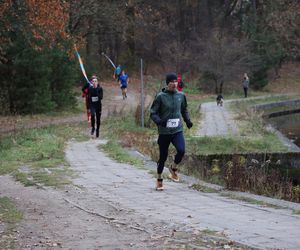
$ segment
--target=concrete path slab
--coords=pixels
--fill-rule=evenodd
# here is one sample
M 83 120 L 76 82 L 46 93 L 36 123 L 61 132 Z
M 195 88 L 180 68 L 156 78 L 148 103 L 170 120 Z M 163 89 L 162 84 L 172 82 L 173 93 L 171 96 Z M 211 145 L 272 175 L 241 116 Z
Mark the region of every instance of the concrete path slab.
M 202 114 L 203 118 L 201 119 L 199 129 L 196 135 L 201 136 L 223 136 L 234 135 L 238 134 L 238 128 L 234 119 L 234 115 L 227 107 L 227 102 L 224 102 L 223 106 L 217 106 L 216 102 L 209 102 L 201 105 L 200 111 Z
M 73 170 L 79 171 L 79 178 L 75 179 L 74 183 L 87 189 L 100 199 L 104 200 L 113 206 L 132 213 L 137 217 L 144 218 L 144 225 L 157 223 L 189 232 L 206 229 L 224 232 L 230 239 L 247 245 L 261 249 L 300 249 L 300 215 L 294 215 L 290 209 L 278 209 L 249 204 L 222 196 L 217 193 L 203 193 L 190 189 L 187 184 L 170 182 L 165 180 L 165 191 L 161 192 L 154 191 L 155 178 L 145 170 L 138 169 L 130 165 L 117 163 L 98 150 L 97 146 L 103 141 L 99 140 L 91 140 L 87 142 L 72 142 L 67 146 L 66 156 Z

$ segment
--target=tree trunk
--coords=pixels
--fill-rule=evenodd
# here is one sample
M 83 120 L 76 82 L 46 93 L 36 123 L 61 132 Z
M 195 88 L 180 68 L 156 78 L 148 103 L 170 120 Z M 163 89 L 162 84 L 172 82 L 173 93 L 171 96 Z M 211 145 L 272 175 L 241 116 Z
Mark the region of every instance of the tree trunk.
M 219 94 L 222 94 L 223 92 L 223 87 L 224 81 L 222 80 L 220 84 L 219 90 Z
M 218 80 L 217 79 L 213 80 L 215 81 L 215 94 L 218 94 Z
M 252 0 L 253 17 L 253 23 L 254 31 L 256 34 L 257 28 L 257 0 Z
M 213 21 L 212 16 L 211 5 L 211 1 L 207 0 L 205 0 L 203 4 L 204 4 L 205 14 L 206 12 L 207 25 L 207 29 L 209 33 L 210 33 L 210 32 L 213 28 Z M 200 15 L 201 14 L 200 9 L 198 15 Z M 202 18 L 201 16 L 200 19 Z
M 126 14 L 128 22 L 128 25 L 126 34 L 127 38 L 126 39 L 129 50 L 132 56 L 136 55 L 135 54 L 135 15 L 135 7 L 134 0 L 129 0 L 128 3 Z

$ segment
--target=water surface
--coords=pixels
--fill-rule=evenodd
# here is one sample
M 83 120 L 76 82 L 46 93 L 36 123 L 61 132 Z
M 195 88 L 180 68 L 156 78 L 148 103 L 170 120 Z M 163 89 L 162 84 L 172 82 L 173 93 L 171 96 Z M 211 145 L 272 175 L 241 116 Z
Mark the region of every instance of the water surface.
M 300 147 L 300 113 L 295 113 L 297 114 L 292 114 L 271 118 L 269 119 L 273 126 L 274 126 L 285 135 L 294 143 Z

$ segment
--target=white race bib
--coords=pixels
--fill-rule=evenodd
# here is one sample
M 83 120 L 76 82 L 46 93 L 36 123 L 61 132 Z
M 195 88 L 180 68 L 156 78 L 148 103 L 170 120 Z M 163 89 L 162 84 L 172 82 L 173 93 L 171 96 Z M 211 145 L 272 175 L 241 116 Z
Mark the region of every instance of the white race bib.
M 92 102 L 97 102 L 98 100 L 98 96 L 94 97 L 92 97 Z
M 168 128 L 175 128 L 179 126 L 180 119 L 178 118 L 174 119 L 168 119 L 167 124 L 166 128 L 167 127 Z

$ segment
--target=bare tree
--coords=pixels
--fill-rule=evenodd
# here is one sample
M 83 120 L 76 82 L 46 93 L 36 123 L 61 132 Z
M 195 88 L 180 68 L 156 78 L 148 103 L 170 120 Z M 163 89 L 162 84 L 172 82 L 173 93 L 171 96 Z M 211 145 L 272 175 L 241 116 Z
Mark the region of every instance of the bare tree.
M 231 38 L 227 38 L 230 36 L 222 36 L 216 31 L 208 40 L 200 43 L 202 47 L 203 54 L 201 60 L 198 64 L 199 66 L 199 70 L 204 73 L 205 77 L 213 81 L 215 85 L 215 90 L 216 94 L 223 92 L 223 87 L 224 83 L 236 78 L 236 75 L 240 75 L 244 72 L 248 71 L 253 68 L 256 63 L 258 62 L 259 58 L 249 52 L 248 46 L 247 42 Z

